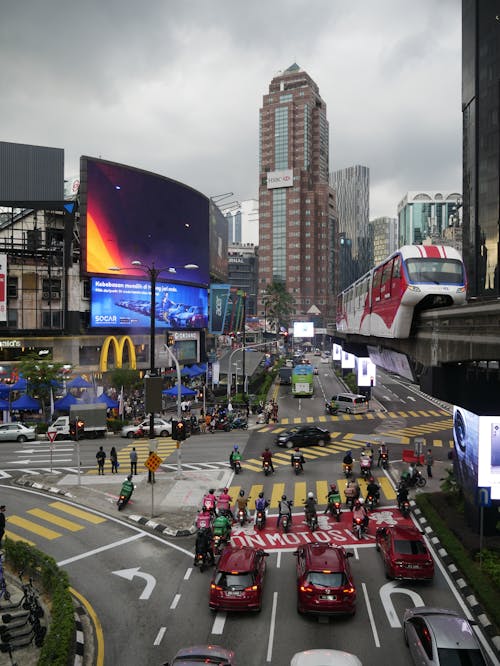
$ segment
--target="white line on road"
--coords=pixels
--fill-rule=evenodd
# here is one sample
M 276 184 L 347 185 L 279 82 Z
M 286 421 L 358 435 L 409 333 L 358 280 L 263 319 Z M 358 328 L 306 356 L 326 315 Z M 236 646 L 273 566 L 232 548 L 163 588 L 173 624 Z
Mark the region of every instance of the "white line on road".
M 126 544 L 136 540 L 145 536 L 145 532 L 141 532 L 125 539 L 120 540 L 90 551 L 81 554 L 68 559 L 57 562 L 57 566 L 64 566 L 79 560 L 84 559 L 113 548 L 119 547 Z
M 416 402 L 416 398 L 413 397 L 408 395 L 407 397 L 406 395 L 406 400 L 410 400 L 414 402 Z
M 191 568 L 190 566 L 186 571 L 185 575 L 184 576 L 184 580 L 189 580 L 190 577 L 193 570 L 192 566 Z
M 267 657 L 266 661 L 271 663 L 275 628 L 276 614 L 278 593 L 274 591 L 273 596 L 273 602 L 269 632 L 269 639 L 268 644 Z
M 155 639 L 153 644 L 156 646 L 160 644 L 166 631 L 166 627 L 161 627 Z
M 172 610 L 176 608 L 180 600 L 181 596 L 180 594 L 176 594 L 171 604 L 170 609 L 172 609 Z
M 276 564 L 277 568 L 280 568 L 281 560 L 281 551 L 279 551 L 277 555 L 277 562 Z
M 221 635 L 223 631 L 227 614 L 224 612 L 218 612 L 216 616 L 213 624 L 211 633 Z
M 375 646 L 380 648 L 380 643 L 375 623 L 373 614 L 368 595 L 366 585 L 365 583 L 362 583 L 362 587 L 364 595 L 370 621 L 374 638 Z

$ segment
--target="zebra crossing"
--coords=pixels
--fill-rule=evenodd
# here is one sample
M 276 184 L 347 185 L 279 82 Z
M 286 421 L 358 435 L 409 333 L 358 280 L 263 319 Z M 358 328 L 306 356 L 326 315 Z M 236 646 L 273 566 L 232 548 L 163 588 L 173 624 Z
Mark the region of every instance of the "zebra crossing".
M 148 439 L 138 439 L 117 451 L 117 457 L 119 465 L 124 470 L 130 470 L 130 453 L 134 447 L 138 456 L 137 464 L 138 470 L 143 468 L 144 464 L 148 457 L 150 452 L 150 444 Z M 163 460 L 167 459 L 171 454 L 177 450 L 177 445 L 175 441 L 169 438 L 156 438 L 157 446 L 156 453 Z M 108 456 L 105 465 L 105 472 L 111 471 L 111 464 Z M 97 475 L 98 471 L 97 468 L 92 468 L 85 473 L 89 475 Z
M 22 515 L 14 514 L 7 517 L 6 536 L 14 541 L 22 541 L 33 546 L 39 546 L 45 543 L 65 536 L 68 532 L 73 533 L 83 530 L 89 526 L 95 526 L 107 521 L 107 519 L 90 512 L 59 501 L 50 502 L 46 510 L 36 507 L 29 509 Z

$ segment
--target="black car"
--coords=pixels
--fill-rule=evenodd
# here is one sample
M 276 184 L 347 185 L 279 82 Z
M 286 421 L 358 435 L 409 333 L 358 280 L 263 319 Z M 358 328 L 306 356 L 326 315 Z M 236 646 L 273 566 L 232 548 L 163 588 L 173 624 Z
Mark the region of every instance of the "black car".
M 299 426 L 280 433 L 277 437 L 275 442 L 277 446 L 285 447 L 290 449 L 297 446 L 324 446 L 330 442 L 330 434 L 327 430 L 314 426 Z

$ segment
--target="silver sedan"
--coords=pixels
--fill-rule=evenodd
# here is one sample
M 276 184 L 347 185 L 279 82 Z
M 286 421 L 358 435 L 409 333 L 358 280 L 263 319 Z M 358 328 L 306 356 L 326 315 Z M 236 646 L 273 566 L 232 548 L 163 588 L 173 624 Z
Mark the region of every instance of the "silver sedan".
M 36 439 L 36 433 L 35 429 L 24 425 L 21 423 L 15 422 L 13 423 L 6 423 L 0 424 L 0 441 L 12 441 L 23 442 Z
M 121 430 L 121 436 L 131 439 L 146 436 L 149 434 L 150 421 L 148 417 L 138 424 L 124 426 Z M 172 434 L 172 426 L 171 422 L 161 418 L 154 418 L 154 431 L 156 437 L 166 437 Z

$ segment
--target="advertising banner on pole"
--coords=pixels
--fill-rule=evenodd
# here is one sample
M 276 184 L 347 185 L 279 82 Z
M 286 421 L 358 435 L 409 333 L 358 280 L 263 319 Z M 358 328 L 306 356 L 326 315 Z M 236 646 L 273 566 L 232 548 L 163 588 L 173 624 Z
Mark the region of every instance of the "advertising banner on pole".
M 223 333 L 230 290 L 230 285 L 226 284 L 212 284 L 210 288 L 210 297 L 209 301 L 210 305 L 209 310 L 209 330 L 211 334 L 219 335 Z

